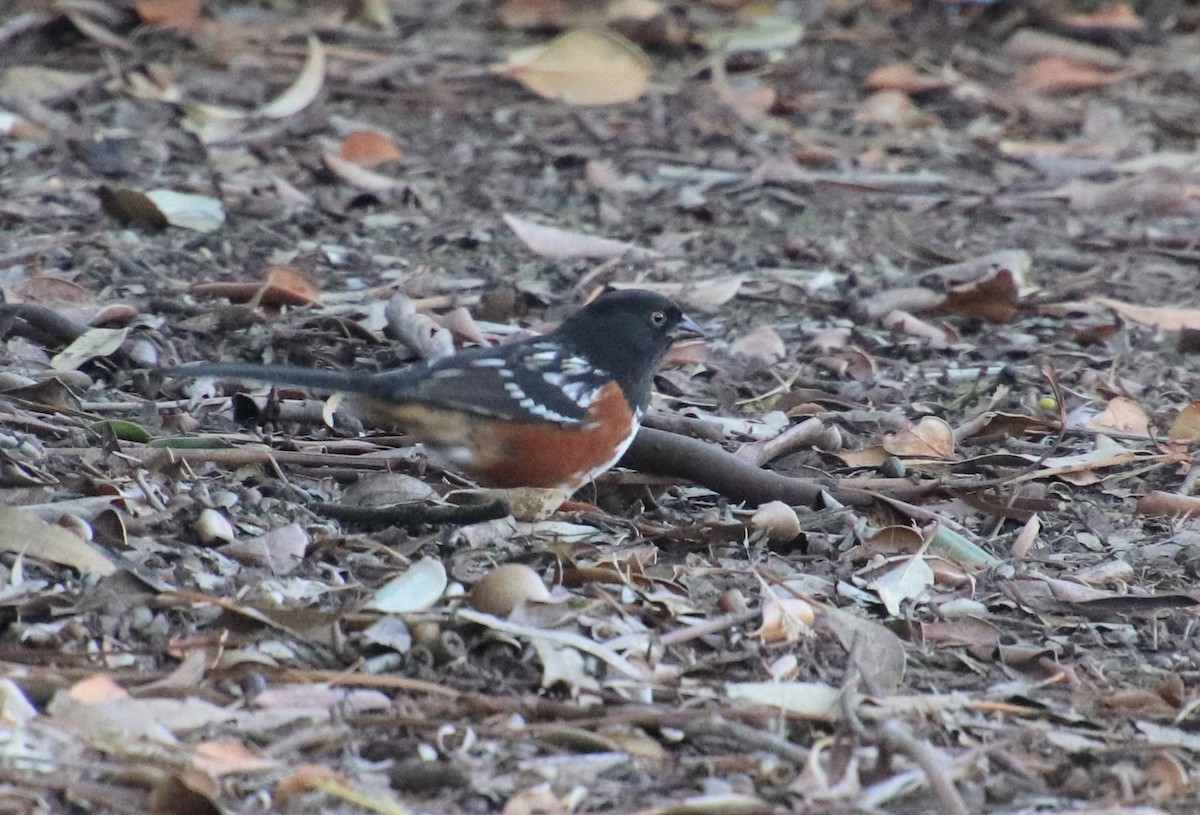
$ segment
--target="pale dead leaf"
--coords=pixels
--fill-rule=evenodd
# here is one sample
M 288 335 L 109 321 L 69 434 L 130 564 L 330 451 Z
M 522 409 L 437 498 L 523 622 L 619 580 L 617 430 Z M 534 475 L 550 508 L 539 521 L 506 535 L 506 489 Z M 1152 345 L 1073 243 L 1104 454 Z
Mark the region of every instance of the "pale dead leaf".
M 769 539 L 775 541 L 791 541 L 798 537 L 802 530 L 798 515 L 792 507 L 781 501 L 770 501 L 760 505 L 751 518 L 751 526 L 757 530 L 765 530 Z
M 482 612 L 506 618 L 518 606 L 527 602 L 547 602 L 550 598 L 550 594 L 538 573 L 525 564 L 510 563 L 496 567 L 472 586 L 468 599 L 471 606 Z
M 786 356 L 787 350 L 783 340 L 775 329 L 770 326 L 764 325 L 753 329 L 732 342 L 729 347 L 730 356 L 761 366 L 772 365 L 783 360 Z
M 639 47 L 625 38 L 607 29 L 581 29 L 565 33 L 548 44 L 531 48 L 512 54 L 506 64 L 492 67 L 494 72 L 512 77 L 543 98 L 558 99 L 570 104 L 587 106 L 616 104 L 635 100 L 644 93 L 650 78 L 650 60 Z
M 926 416 L 912 427 L 894 434 L 889 434 L 884 437 L 883 446 L 886 451 L 898 457 L 929 458 L 948 460 L 954 458 L 955 451 L 953 430 L 949 424 L 938 417 Z
M 1099 29 L 1113 31 L 1143 31 L 1147 26 L 1128 3 L 1117 3 L 1089 13 L 1069 14 L 1062 17 L 1061 22 L 1068 26 L 1087 29 Z
M 958 340 L 957 333 L 946 326 L 939 326 L 925 321 L 905 311 L 895 310 L 884 316 L 881 322 L 883 326 L 900 330 L 906 334 L 926 340 L 931 349 L 945 349 Z
M 1012 556 L 1016 559 L 1025 559 L 1036 542 L 1041 530 L 1041 521 L 1035 513 L 1026 522 L 1014 540 L 1012 548 Z
M 833 632 L 847 653 L 855 656 L 858 668 L 869 680 L 868 687 L 887 693 L 895 692 L 900 686 L 906 670 L 906 648 L 900 637 L 882 624 L 834 606 L 823 604 L 818 606 L 817 628 Z
M 583 654 L 579 651 L 566 645 L 533 635 L 529 641 L 536 651 L 543 668 L 541 683 L 543 688 L 549 689 L 563 683 L 569 690 L 572 698 L 577 698 L 583 691 L 597 692 L 601 689 L 598 680 L 589 674 Z
M 367 192 L 378 193 L 386 192 L 401 187 L 404 183 L 395 178 L 374 172 L 359 164 L 344 158 L 331 152 L 324 152 L 322 156 L 323 161 L 328 168 L 343 180 L 355 187 Z
M 224 223 L 225 213 L 221 201 L 214 197 L 159 189 L 146 192 L 145 196 L 160 212 L 168 224 L 201 232 L 213 232 Z
M 256 115 L 271 118 L 280 119 L 292 116 L 310 105 L 320 93 L 325 82 L 326 64 L 325 50 L 319 39 L 311 34 L 308 38 L 308 53 L 304 64 L 291 86 L 273 100 L 258 109 Z
M 441 597 L 448 585 L 448 578 L 443 563 L 436 558 L 426 557 L 411 566 L 405 573 L 382 586 L 364 605 L 363 609 L 395 614 L 422 611 L 434 605 Z
M 1191 308 L 1141 306 L 1108 298 L 1096 297 L 1089 302 L 1094 302 L 1111 309 L 1121 316 L 1134 322 L 1155 327 L 1165 331 L 1200 330 L 1200 309 Z
M 92 328 L 76 339 L 51 359 L 50 366 L 55 371 L 73 371 L 92 359 L 107 357 L 116 352 L 124 342 L 129 332 L 128 328 L 114 329 Z
M 840 719 L 843 703 L 842 692 L 839 688 L 820 682 L 735 682 L 725 684 L 726 692 L 731 699 L 772 707 L 776 707 L 800 718 L 815 721 L 833 722 Z
M 1100 431 L 1114 431 L 1146 436 L 1150 436 L 1150 419 L 1148 414 L 1135 402 L 1125 397 L 1113 397 L 1102 412 L 1084 424 L 1085 429 Z
M 653 259 L 661 256 L 655 251 L 637 247 L 630 243 L 572 232 L 540 224 L 505 213 L 503 220 L 522 242 L 531 250 L 541 256 L 555 259 L 582 258 L 606 259 L 626 257 L 633 259 Z
M 869 587 L 875 590 L 891 616 L 898 617 L 902 612 L 902 606 L 905 601 L 919 602 L 935 581 L 935 575 L 922 554 L 917 554 L 904 559 L 900 564 L 890 569 L 869 583 Z

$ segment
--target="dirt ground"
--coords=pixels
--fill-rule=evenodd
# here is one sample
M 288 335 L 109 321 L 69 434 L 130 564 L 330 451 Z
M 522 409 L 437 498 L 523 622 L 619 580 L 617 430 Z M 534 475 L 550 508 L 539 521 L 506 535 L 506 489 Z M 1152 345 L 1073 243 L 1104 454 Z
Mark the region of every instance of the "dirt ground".
M 0 3 L 0 695 L 0 812 L 944 813 L 1194 813 L 1200 808 L 1195 520 L 1200 252 L 1200 4 L 1167 0 L 1122 5 L 1025 2 L 505 2 L 49 3 Z M 305 392 L 163 376 L 162 367 L 192 360 L 266 362 L 369 371 L 401 367 L 427 352 L 428 329 L 459 345 L 502 341 L 518 327 L 542 331 L 607 285 L 659 289 L 703 325 L 707 338 L 676 349 L 658 376 L 645 446 L 561 508 L 541 495 L 480 493 L 428 464 L 403 436 L 339 415 Z M 515 69 L 508 55 L 567 33 L 567 44 Z M 395 340 L 419 315 L 420 342 Z

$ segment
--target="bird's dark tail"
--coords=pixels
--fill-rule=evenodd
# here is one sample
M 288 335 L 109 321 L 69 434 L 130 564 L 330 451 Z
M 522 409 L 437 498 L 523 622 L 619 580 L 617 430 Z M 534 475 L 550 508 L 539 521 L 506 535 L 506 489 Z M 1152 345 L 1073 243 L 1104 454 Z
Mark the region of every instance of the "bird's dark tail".
M 216 377 L 254 381 L 272 384 L 297 386 L 321 390 L 374 395 L 379 389 L 379 383 L 376 377 L 363 374 L 280 365 L 264 365 L 245 363 L 198 363 L 166 368 L 164 372 L 166 376 L 176 378 L 199 377 Z

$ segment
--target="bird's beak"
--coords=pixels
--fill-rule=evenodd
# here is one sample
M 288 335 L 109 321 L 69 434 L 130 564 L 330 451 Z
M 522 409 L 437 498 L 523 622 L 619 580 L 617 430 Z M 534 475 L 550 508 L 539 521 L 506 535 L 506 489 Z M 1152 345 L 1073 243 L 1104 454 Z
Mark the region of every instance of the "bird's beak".
M 704 337 L 705 333 L 695 321 L 685 314 L 682 318 L 681 322 L 672 330 L 671 336 L 674 341 Z

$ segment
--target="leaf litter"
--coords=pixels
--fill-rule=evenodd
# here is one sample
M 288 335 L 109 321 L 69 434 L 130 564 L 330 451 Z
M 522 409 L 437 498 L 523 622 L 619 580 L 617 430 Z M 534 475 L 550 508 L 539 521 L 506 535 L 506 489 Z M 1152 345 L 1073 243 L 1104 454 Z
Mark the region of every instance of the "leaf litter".
M 79 802 L 96 811 L 236 811 L 273 795 L 292 811 L 963 811 L 1194 812 L 1196 483 L 1195 114 L 1192 8 L 1152 20 L 1122 4 L 1024 17 L 1008 4 L 860 4 L 600 3 L 589 9 L 522 0 L 487 8 L 331 4 L 291 10 L 190 2 L 48 8 L 0 25 L 0 153 L 5 160 L 0 257 L 0 602 L 7 611 L 2 677 L 7 783 L 48 812 Z M 676 298 L 706 326 L 707 339 L 674 352 L 658 378 L 644 448 L 565 505 L 560 497 L 477 492 L 432 468 L 405 438 L 335 415 L 301 392 L 162 382 L 154 366 L 198 359 L 273 362 L 374 371 L 548 327 L 603 286 L 650 288 Z

